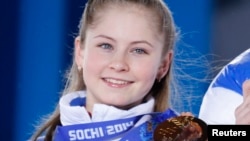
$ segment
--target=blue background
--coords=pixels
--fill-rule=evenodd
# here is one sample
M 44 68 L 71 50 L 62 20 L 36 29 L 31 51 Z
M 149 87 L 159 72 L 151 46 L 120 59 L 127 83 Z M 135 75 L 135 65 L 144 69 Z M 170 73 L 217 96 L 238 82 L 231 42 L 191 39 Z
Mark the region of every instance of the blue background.
M 1 90 L 0 107 L 0 130 L 1 140 L 16 141 L 26 141 L 34 130 L 34 126 L 41 116 L 52 112 L 57 102 L 64 83 L 63 79 L 66 70 L 71 62 L 71 55 L 73 44 L 73 40 L 74 34 L 78 32 L 77 26 L 81 16 L 85 2 L 84 0 L 72 0 L 68 1 L 64 0 L 15 0 L 9 1 L 5 0 L 0 2 L 0 67 L 1 77 L 0 86 Z M 168 4 L 173 13 L 177 26 L 180 27 L 182 33 L 184 33 L 182 40 L 185 44 L 179 44 L 184 48 L 188 45 L 192 46 L 194 49 L 204 55 L 209 54 L 213 51 L 211 47 L 211 20 L 216 8 L 211 0 L 165 0 Z M 208 86 L 207 82 L 197 84 L 196 86 L 200 89 L 192 95 L 201 97 L 197 101 L 187 106 L 187 110 L 191 110 L 194 114 L 198 114 L 201 98 Z M 208 68 L 199 67 L 187 71 L 199 71 L 204 72 L 196 77 L 199 77 L 208 74 Z M 191 84 L 194 82 L 183 82 Z

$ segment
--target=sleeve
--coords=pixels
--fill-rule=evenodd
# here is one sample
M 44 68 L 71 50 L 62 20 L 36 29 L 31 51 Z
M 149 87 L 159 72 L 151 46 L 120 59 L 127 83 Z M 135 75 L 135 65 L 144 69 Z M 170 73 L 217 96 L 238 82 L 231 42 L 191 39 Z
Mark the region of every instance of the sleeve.
M 199 118 L 200 118 L 209 124 L 235 124 L 235 117 L 234 113 L 236 108 L 243 102 L 242 91 L 242 84 L 246 79 L 250 79 L 250 49 L 249 49 L 244 52 L 238 56 L 225 66 L 224 67 L 213 80 L 203 98 L 200 109 L 199 114 Z
M 202 102 L 199 114 L 199 118 L 206 122 L 208 124 L 235 124 L 235 119 L 234 112 L 237 107 L 242 103 L 243 99 L 243 97 L 232 90 L 221 87 L 213 87 L 215 88 L 210 87 L 206 93 L 203 99 L 203 102 Z

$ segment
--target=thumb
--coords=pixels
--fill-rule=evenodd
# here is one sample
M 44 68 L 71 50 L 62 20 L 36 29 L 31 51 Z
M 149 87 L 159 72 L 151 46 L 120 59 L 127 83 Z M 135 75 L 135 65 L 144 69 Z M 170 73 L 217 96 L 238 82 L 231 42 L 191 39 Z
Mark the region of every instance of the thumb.
M 244 82 L 242 87 L 243 89 L 243 100 L 246 100 L 247 96 L 250 96 L 250 79 L 249 79 L 245 81 Z

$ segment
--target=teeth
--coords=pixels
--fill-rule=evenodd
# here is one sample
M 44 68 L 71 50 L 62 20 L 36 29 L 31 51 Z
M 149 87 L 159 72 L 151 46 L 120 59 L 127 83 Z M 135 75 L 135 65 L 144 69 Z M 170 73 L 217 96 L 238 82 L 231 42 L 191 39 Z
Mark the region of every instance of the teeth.
M 128 82 L 126 81 L 117 80 L 111 79 L 106 79 L 106 81 L 112 83 L 121 85 L 128 84 Z

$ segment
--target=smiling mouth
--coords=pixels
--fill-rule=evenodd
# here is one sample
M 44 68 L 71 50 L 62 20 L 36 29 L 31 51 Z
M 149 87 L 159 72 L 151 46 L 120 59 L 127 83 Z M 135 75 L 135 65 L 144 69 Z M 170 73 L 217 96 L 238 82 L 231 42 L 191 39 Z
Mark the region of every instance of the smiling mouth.
M 103 78 L 103 80 L 109 84 L 109 85 L 117 87 L 120 86 L 125 86 L 132 83 L 131 81 L 120 80 L 116 79 L 107 78 Z

